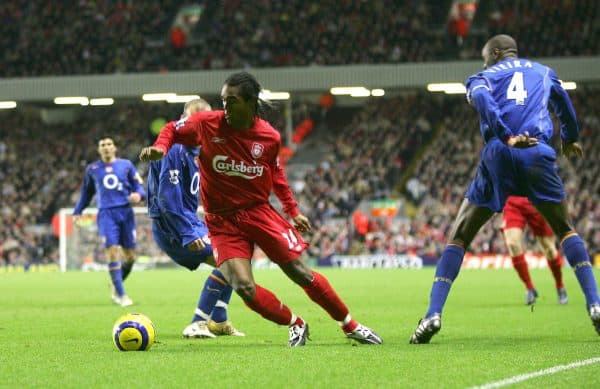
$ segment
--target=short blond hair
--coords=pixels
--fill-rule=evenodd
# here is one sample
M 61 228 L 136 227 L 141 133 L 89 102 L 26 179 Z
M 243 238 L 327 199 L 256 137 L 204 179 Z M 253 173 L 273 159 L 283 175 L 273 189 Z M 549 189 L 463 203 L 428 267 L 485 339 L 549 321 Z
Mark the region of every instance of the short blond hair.
M 189 101 L 185 103 L 183 113 L 186 116 L 199 111 L 210 111 L 211 107 L 209 103 L 203 99 L 201 98 L 197 98 L 199 99 L 194 99 Z

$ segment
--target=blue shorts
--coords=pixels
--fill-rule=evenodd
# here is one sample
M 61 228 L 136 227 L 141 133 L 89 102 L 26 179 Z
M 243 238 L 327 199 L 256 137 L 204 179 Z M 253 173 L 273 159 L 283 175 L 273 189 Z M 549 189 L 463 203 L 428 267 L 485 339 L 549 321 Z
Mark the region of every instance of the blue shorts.
M 157 244 L 161 249 L 165 253 L 176 263 L 187 268 L 192 271 L 198 268 L 199 265 L 207 261 L 209 256 L 212 256 L 212 246 L 208 243 L 203 251 L 194 251 L 182 246 L 181 240 L 171 233 L 163 224 L 160 219 L 153 219 L 152 224 L 152 231 L 154 239 Z M 197 228 L 199 229 L 202 236 L 206 236 L 208 233 L 206 226 L 203 222 L 198 222 Z
M 489 208 L 495 212 L 501 212 L 509 195 L 525 196 L 535 205 L 545 202 L 559 203 L 565 199 L 566 193 L 564 186 L 557 172 L 556 153 L 552 147 L 544 143 L 540 143 L 536 146 L 523 149 L 509 147 L 498 139 L 494 138 L 483 147 L 476 175 L 469 187 L 465 196 L 469 201 L 479 206 Z
M 104 209 L 100 209 L 97 216 L 97 221 L 100 238 L 104 241 L 104 247 L 119 245 L 127 249 L 134 249 L 136 246 L 136 241 L 135 220 L 133 211 L 130 206 L 117 207 Z

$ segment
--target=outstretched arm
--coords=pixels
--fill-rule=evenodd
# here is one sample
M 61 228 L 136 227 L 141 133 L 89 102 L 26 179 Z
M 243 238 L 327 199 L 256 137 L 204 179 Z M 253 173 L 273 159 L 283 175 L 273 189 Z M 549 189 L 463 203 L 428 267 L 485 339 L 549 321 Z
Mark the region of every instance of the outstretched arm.
M 80 215 L 84 209 L 88 206 L 95 193 L 95 189 L 94 182 L 92 175 L 88 168 L 86 171 L 83 185 L 80 192 L 80 196 L 78 201 L 73 211 L 73 215 Z
M 200 111 L 190 117 L 185 117 L 177 121 L 170 122 L 163 127 L 158 137 L 152 146 L 143 148 L 140 153 L 139 158 L 143 161 L 159 160 L 166 154 L 174 143 L 179 143 L 188 146 L 195 146 L 200 144 L 200 139 L 199 134 L 201 129 L 202 119 Z

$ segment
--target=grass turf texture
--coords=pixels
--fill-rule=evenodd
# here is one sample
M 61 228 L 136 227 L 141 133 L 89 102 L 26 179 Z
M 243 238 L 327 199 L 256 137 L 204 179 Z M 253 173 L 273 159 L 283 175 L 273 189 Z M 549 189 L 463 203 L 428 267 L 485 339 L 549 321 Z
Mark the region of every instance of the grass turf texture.
M 229 312 L 234 325 L 247 334 L 246 338 L 222 337 L 214 340 L 182 339 L 181 332 L 191 319 L 199 291 L 209 271 L 190 273 L 182 269 L 134 272 L 126 282 L 126 289 L 136 304 L 132 307 L 122 308 L 111 303 L 108 273 L 0 273 L 0 387 L 188 387 L 209 385 L 219 387 L 465 387 L 482 384 L 559 365 L 600 356 L 600 337 L 596 334 L 586 313 L 582 294 L 570 269 L 565 269 L 565 279 L 570 300 L 567 306 L 559 306 L 550 273 L 547 269 L 530 271 L 541 296 L 533 311 L 524 305 L 524 289 L 512 270 L 464 270 L 454 286 L 444 314 L 442 331 L 427 345 L 408 345 L 408 339 L 427 306 L 433 268 L 421 270 L 322 270 L 348 304 L 354 317 L 377 331 L 384 339 L 384 345 L 351 347 L 334 321 L 277 270 L 260 270 L 255 273 L 257 282 L 271 289 L 287 304 L 310 323 L 312 338 L 305 348 L 287 348 L 287 329 L 268 322 L 245 307 L 237 296 L 232 297 Z M 119 316 L 128 312 L 139 312 L 148 315 L 156 325 L 158 342 L 147 352 L 118 352 L 111 340 L 112 325 Z M 598 384 L 599 363 L 527 381 L 519 385 L 526 387 Z

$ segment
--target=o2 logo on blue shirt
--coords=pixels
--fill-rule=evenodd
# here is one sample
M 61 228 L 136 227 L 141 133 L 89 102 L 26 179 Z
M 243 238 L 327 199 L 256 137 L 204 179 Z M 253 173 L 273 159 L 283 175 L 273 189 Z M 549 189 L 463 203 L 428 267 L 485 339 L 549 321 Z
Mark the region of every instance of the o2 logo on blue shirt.
M 115 189 L 119 191 L 123 190 L 123 186 L 116 175 L 114 174 L 109 174 L 105 175 L 102 181 L 104 187 L 109 190 L 113 190 Z

